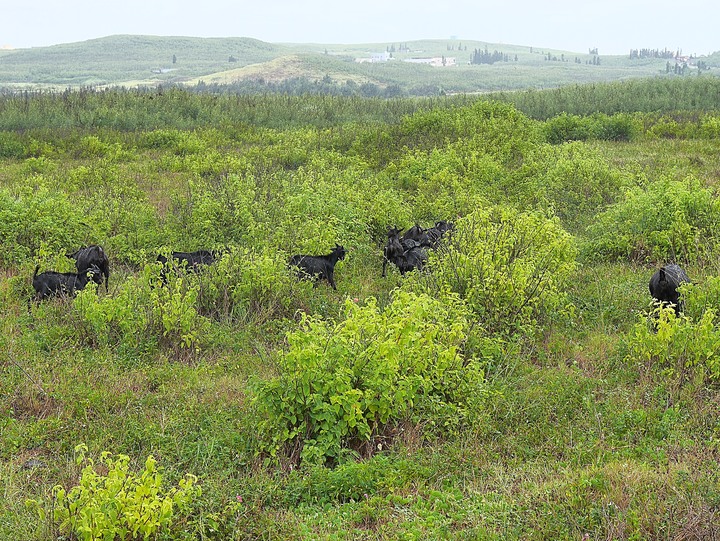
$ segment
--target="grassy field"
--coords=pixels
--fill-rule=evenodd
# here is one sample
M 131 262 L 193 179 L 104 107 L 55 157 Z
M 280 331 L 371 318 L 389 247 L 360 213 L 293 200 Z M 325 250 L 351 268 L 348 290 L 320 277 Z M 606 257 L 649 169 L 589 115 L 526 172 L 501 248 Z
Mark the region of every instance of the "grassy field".
M 596 56 L 583 52 L 561 51 L 538 47 L 500 44 L 466 40 L 427 40 L 402 43 L 372 44 L 271 44 L 248 38 L 203 38 L 118 35 L 82 42 L 27 49 L 0 51 L 0 85 L 6 88 L 60 89 L 93 86 L 153 86 L 172 83 L 193 85 L 199 82 L 225 84 L 258 80 L 274 82 L 297 78 L 343 85 L 348 81 L 375 85 L 379 88 L 396 87 L 408 95 L 489 91 L 515 89 L 556 87 L 572 83 L 586 83 L 666 76 L 667 59 L 631 59 L 627 56 L 599 56 L 599 64 L 595 64 Z M 469 65 L 474 50 L 504 53 L 509 59 L 494 64 Z M 406 63 L 411 58 L 443 58 L 455 60 L 442 67 Z M 380 63 L 360 63 L 356 61 L 384 51 L 392 51 L 392 60 Z M 714 55 L 704 59 L 712 71 L 720 66 Z M 696 73 L 696 67 L 686 73 Z
M 718 246 L 720 157 L 720 117 L 717 110 L 682 115 L 678 111 L 533 119 L 504 102 L 464 99 L 379 101 L 353 98 L 203 96 L 176 90 L 150 93 L 89 93 L 0 98 L 0 330 L 0 539 L 93 539 L 92 530 L 117 539 L 271 539 L 714 539 L 720 537 L 720 403 Z M 88 242 L 102 244 L 111 257 L 110 291 L 90 286 L 75 298 L 29 303 L 34 266 L 66 272 L 74 267 L 65 254 Z M 455 220 L 456 230 L 430 259 L 427 272 L 381 277 L 382 249 L 389 226 L 431 225 L 437 219 Z M 673 258 L 684 266 L 695 284 L 686 288 L 686 316 L 675 319 L 669 309 L 653 324 L 647 282 L 657 266 Z M 337 242 L 350 251 L 334 272 L 338 290 L 297 279 L 284 263 L 294 253 L 326 253 Z M 197 275 L 172 275 L 167 287 L 158 286 L 157 253 L 201 248 L 229 250 L 220 262 Z M 173 493 L 171 512 L 154 514 Z

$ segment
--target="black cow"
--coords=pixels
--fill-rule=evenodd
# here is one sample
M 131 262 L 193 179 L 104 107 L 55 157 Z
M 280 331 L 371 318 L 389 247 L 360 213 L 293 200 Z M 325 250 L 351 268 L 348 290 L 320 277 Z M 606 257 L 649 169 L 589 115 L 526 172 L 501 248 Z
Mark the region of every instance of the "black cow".
M 652 276 L 649 283 L 649 289 L 652 297 L 664 306 L 670 305 L 674 305 L 676 315 L 680 315 L 684 308 L 684 304 L 680 299 L 677 289 L 681 284 L 691 282 L 684 270 L 676 264 L 669 264 L 657 270 Z
M 340 245 L 336 245 L 329 254 L 317 256 L 309 255 L 293 255 L 290 259 L 288 265 L 291 267 L 297 267 L 299 278 L 309 278 L 317 281 L 323 279 L 327 280 L 333 289 L 337 290 L 334 278 L 334 268 L 337 262 L 344 259 L 347 252 L 344 247 Z
M 84 273 L 94 265 L 100 272 L 93 274 L 93 281 L 100 286 L 104 280 L 106 291 L 108 291 L 109 271 L 109 259 L 102 247 L 98 245 L 92 245 L 81 248 L 73 253 L 66 254 L 67 258 L 72 258 L 76 260 L 76 268 L 78 273 Z
M 38 274 L 39 264 L 35 269 L 32 282 L 35 293 L 36 300 L 40 300 L 55 296 L 72 296 L 78 291 L 84 289 L 94 275 L 98 275 L 102 272 L 97 266 L 93 265 L 83 273 L 62 273 L 54 271 L 48 271 Z
M 192 252 L 181 252 L 173 251 L 170 255 L 170 260 L 163 254 L 158 255 L 156 261 L 162 264 L 163 268 L 161 269 L 160 276 L 163 284 L 167 283 L 166 270 L 169 263 L 178 268 L 185 268 L 188 272 L 197 273 L 204 266 L 210 265 L 216 262 L 220 257 L 219 252 L 207 250 L 200 250 Z

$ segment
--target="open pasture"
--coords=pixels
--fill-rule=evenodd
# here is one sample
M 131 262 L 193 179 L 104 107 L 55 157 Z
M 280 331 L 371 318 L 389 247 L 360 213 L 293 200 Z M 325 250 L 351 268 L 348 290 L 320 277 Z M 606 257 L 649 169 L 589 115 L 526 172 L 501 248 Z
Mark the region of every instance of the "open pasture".
M 527 116 L 522 106 L 540 106 L 541 94 L 518 96 L 518 104 L 465 97 L 421 101 L 279 96 L 251 97 L 201 95 L 175 91 L 112 91 L 0 96 L 0 539 L 92 539 L 111 531 L 117 539 L 708 539 L 720 538 L 720 326 L 720 266 L 718 182 L 720 178 L 720 104 L 690 113 L 643 105 L 632 111 Z M 110 261 L 108 289 L 91 281 L 77 294 L 30 303 L 33 269 L 76 272 L 70 253 L 90 244 L 101 244 Z M 383 278 L 383 251 L 391 228 L 429 227 L 442 219 L 454 222 L 417 271 L 389 265 Z M 682 265 L 692 282 L 681 287 L 685 311 L 653 311 L 648 285 L 652 272 L 669 261 Z M 298 279 L 291 256 L 330 254 L 336 245 L 344 255 L 333 259 L 334 282 Z M 200 250 L 212 255 L 162 270 L 157 255 Z

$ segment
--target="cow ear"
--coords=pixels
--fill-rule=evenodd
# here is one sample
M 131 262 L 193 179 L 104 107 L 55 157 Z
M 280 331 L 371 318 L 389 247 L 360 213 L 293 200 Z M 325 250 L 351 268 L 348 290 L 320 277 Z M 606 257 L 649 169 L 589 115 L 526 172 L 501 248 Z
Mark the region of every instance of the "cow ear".
M 662 281 L 666 281 L 666 277 L 665 268 L 663 267 L 662 266 L 659 270 L 659 280 Z

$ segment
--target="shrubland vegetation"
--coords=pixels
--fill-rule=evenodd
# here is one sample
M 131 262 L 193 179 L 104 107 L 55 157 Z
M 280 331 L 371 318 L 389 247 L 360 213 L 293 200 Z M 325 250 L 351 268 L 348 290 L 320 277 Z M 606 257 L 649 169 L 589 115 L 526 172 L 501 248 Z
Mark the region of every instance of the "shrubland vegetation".
M 216 96 L 177 90 L 5 94 L 0 101 L 0 535 L 9 539 L 625 539 L 717 537 L 720 508 L 717 311 L 720 301 L 717 230 L 720 115 L 715 79 L 700 78 L 667 84 L 651 81 L 498 96 L 383 100 L 333 96 Z M 111 258 L 110 291 L 90 285 L 74 298 L 29 303 L 33 268 L 73 270 L 66 254 L 89 242 L 102 244 Z M 442 220 L 454 220 L 456 228 L 431 255 L 424 271 L 380 277 L 386 230 Z M 653 270 L 667 260 L 683 264 L 694 283 L 685 285 L 686 315 L 653 308 L 646 285 Z M 326 253 L 338 242 L 349 250 L 334 272 L 338 290 L 298 279 L 285 263 L 293 253 Z M 163 287 L 156 254 L 200 248 L 222 250 L 221 260 L 199 273 L 171 274 Z
M 689 63 L 674 58 L 682 51 L 663 51 L 664 55 L 642 54 L 630 50 L 626 55 L 605 55 L 603 51 L 562 51 L 527 45 L 496 44 L 470 40 L 419 40 L 401 43 L 327 44 L 272 44 L 249 38 L 211 38 L 117 35 L 80 42 L 13 50 L 0 50 L 0 88 L 62 91 L 67 88 L 146 87 L 176 84 L 203 92 L 245 94 L 282 92 L 296 95 L 317 94 L 387 98 L 548 88 L 650 77 L 667 80 L 712 76 L 720 65 L 716 54 L 694 59 Z M 370 62 L 372 55 L 385 55 L 386 61 Z

